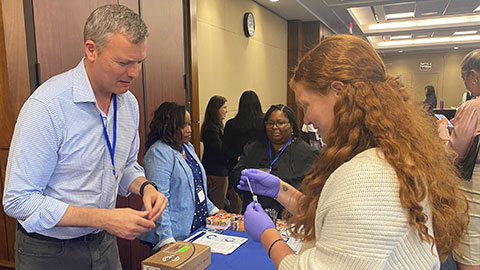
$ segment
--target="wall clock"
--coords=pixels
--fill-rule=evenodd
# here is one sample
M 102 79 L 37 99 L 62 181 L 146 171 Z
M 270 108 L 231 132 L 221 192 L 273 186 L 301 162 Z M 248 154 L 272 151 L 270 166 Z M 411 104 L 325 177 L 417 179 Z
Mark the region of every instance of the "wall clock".
M 255 21 L 253 13 L 249 12 L 248 12 L 244 14 L 243 22 L 244 32 L 246 36 L 247 37 L 251 37 L 254 35 L 255 31 Z

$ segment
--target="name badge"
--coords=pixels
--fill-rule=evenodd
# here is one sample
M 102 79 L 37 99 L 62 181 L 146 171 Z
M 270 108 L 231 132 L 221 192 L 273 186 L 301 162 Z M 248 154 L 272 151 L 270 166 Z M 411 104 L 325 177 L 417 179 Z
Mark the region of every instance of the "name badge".
M 199 199 L 199 202 L 202 203 L 203 203 L 203 202 L 205 199 L 205 194 L 202 187 L 201 186 L 197 186 L 196 191 L 197 189 L 197 195 Z

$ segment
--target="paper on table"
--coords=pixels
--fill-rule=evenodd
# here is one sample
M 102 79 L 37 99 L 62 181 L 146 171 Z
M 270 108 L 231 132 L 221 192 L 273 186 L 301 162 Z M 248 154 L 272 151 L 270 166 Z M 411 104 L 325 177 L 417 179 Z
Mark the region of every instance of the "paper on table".
M 303 244 L 303 240 L 296 238 L 292 237 L 287 229 L 287 227 L 284 227 L 280 232 L 280 234 L 285 241 L 286 241 L 287 245 L 291 248 L 294 253 L 299 254 L 300 251 Z
M 193 240 L 192 242 L 200 244 L 207 245 L 211 247 L 211 252 L 216 253 L 227 255 L 230 254 L 248 240 L 248 238 L 226 235 L 216 233 L 200 231 L 184 240 L 187 241 Z M 197 237 L 200 233 L 202 236 Z

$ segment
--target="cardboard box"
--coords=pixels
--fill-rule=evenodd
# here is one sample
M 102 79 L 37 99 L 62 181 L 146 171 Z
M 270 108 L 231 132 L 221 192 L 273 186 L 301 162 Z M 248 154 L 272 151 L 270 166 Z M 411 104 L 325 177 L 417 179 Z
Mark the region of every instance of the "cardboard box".
M 209 246 L 182 241 L 178 241 L 171 245 L 142 261 L 142 270 L 202 270 L 211 264 L 211 252 Z

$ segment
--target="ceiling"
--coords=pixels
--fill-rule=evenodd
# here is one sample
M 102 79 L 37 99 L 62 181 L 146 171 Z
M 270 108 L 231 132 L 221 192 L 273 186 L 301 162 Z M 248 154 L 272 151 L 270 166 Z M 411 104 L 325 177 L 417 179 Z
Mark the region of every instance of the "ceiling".
M 386 54 L 415 52 L 415 53 L 435 50 L 436 52 L 458 50 L 468 50 L 480 48 L 480 10 L 474 11 L 480 4 L 480 0 L 419 0 L 415 1 L 381 0 L 281 0 L 274 2 L 267 0 L 252 0 L 286 20 L 319 21 L 323 23 L 335 33 L 349 33 L 349 24 L 353 22 L 352 33 L 367 38 L 376 49 Z M 408 16 L 403 18 L 394 18 L 401 15 Z

